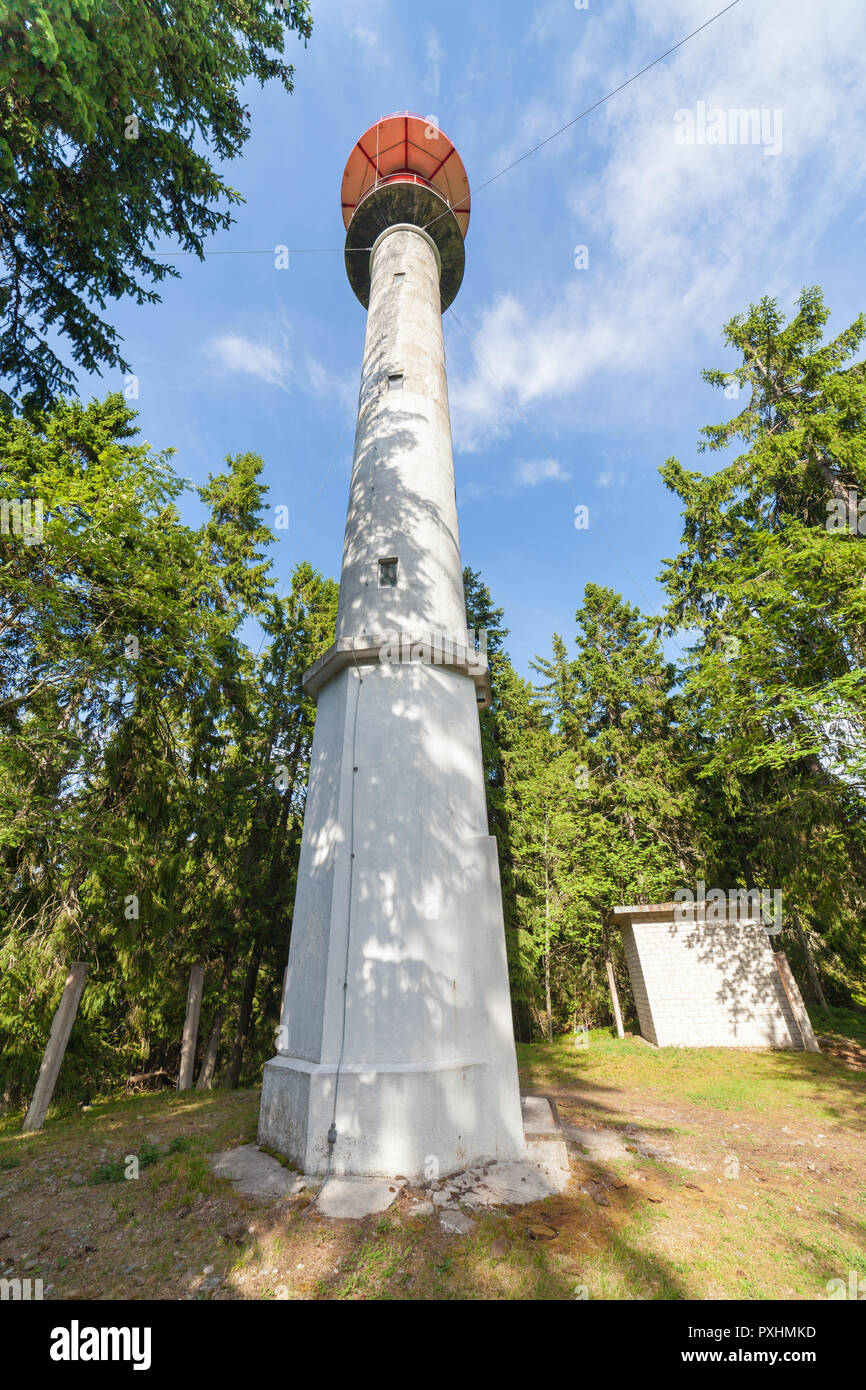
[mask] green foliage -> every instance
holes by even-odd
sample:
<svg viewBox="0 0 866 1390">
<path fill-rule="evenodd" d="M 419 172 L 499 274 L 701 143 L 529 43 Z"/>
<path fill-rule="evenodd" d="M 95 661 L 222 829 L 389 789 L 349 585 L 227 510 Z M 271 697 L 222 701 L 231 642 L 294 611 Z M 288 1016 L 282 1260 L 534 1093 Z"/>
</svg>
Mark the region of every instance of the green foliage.
<svg viewBox="0 0 866 1390">
<path fill-rule="evenodd" d="M 818 958 L 824 990 L 831 1004 L 863 1003 L 866 974 L 866 864 L 864 666 L 866 548 L 857 525 L 857 504 L 866 492 L 866 375 L 854 357 L 866 336 L 864 317 L 830 342 L 822 340 L 827 314 L 819 290 L 804 290 L 790 325 L 770 299 L 727 324 L 724 340 L 742 355 L 741 367 L 703 373 L 709 383 L 746 393 L 744 405 L 728 423 L 704 429 L 700 450 L 721 451 L 740 439 L 746 449 L 714 475 L 688 471 L 671 458 L 661 473 L 684 503 L 683 549 L 662 574 L 669 598 L 666 627 L 700 634 L 680 670 L 663 658 L 658 627 L 609 589 L 587 584 L 572 656 L 564 637 L 554 633 L 551 656 L 532 663 L 541 682 L 533 689 L 514 672 L 503 649 L 503 617 L 477 573 L 464 573 L 469 623 L 493 625 L 493 708 L 481 716 L 490 821 L 499 846 L 516 1028 L 520 1038 L 611 1017 L 603 963 L 608 952 L 628 993 L 616 934 L 605 929 L 613 905 L 667 900 L 699 878 L 718 886 L 781 888 L 786 925 L 781 942 L 806 987 L 809 949 Z M 843 502 L 851 525 L 833 526 Z M 797 908 L 803 936 L 792 927 Z"/>
<path fill-rule="evenodd" d="M 679 721 L 674 669 L 665 659 L 649 622 L 610 590 L 588 584 L 583 607 L 578 611 L 575 654 L 570 657 L 563 637 L 554 633 L 552 657 L 532 663 L 542 682 L 536 687 L 518 677 L 504 651 L 503 616 L 476 572 L 464 571 L 468 625 L 487 628 L 493 702 L 482 714 L 482 741 L 491 829 L 498 841 L 515 1030 L 520 1038 L 586 1024 L 610 1016 L 605 957 L 611 953 L 624 991 L 628 985 L 616 937 L 604 928 L 609 909 L 617 904 L 668 897 L 692 875 L 701 853 L 703 832 Z"/>
<path fill-rule="evenodd" d="M 522 771 L 514 798 L 525 803 L 527 855 L 537 859 L 536 891 L 543 889 L 545 936 L 551 936 L 551 948 L 544 956 L 547 1027 L 586 1024 L 610 1014 L 604 959 L 610 952 L 616 957 L 619 943 L 605 928 L 610 907 L 623 903 L 666 900 L 691 875 L 700 842 L 699 822 L 679 730 L 674 670 L 662 653 L 649 621 L 612 591 L 589 583 L 577 619 L 575 655 L 570 657 L 562 636 L 554 633 L 552 657 L 532 664 L 544 681 L 533 694 L 545 722 L 540 747 Z"/>
<path fill-rule="evenodd" d="M 516 673 L 503 647 L 508 631 L 503 625 L 504 611 L 494 605 L 489 589 L 478 572 L 466 567 L 463 574 L 468 629 L 486 633 L 487 654 L 490 671 L 491 705 L 480 712 L 482 754 L 486 785 L 489 827 L 498 844 L 507 950 L 515 1031 L 518 1037 L 528 1036 L 532 1026 L 531 1020 L 535 997 L 534 954 L 524 930 L 518 903 L 518 887 L 511 845 L 511 825 L 506 787 L 508 752 L 519 745 L 525 729 L 540 726 L 539 714 L 532 706 L 529 686 Z"/>
<path fill-rule="evenodd" d="M 43 538 L 35 545 L 12 533 L 0 537 L 0 854 L 4 872 L 0 905 L 0 1047 L 7 1104 L 32 1085 L 71 958 L 88 961 L 89 976 L 63 1072 L 61 1095 L 97 1095 L 110 1078 L 176 1066 L 190 964 L 199 960 L 206 968 L 205 1021 L 222 1006 L 233 1037 L 230 1081 L 237 1081 L 247 1044 L 268 1049 L 288 942 L 314 707 L 301 686 L 301 673 L 332 640 L 338 587 L 305 564 L 297 567 L 288 596 L 278 598 L 263 555 L 272 535 L 262 520 L 261 461 L 251 454 L 233 458 L 200 492 L 211 515 L 197 531 L 181 524 L 175 503 L 182 487 L 164 455 L 134 441 L 134 414 L 116 394 L 89 406 L 62 401 L 49 411 L 0 421 L 3 494 L 44 500 Z M 238 638 L 239 627 L 252 617 L 265 629 L 265 649 L 256 656 Z"/>
<path fill-rule="evenodd" d="M 245 82 L 275 79 L 291 93 L 294 68 L 282 59 L 288 31 L 308 39 L 312 25 L 307 1 L 233 0 L 228 6 L 201 0 L 0 0 L 0 248 L 6 276 L 0 281 L 0 376 L 42 408 L 74 381 L 74 374 L 49 343 L 56 331 L 70 344 L 73 360 L 87 372 L 107 366 L 129 372 L 116 331 L 103 316 L 107 300 L 131 296 L 138 304 L 160 302 L 155 285 L 178 270 L 152 254 L 158 243 L 170 238 L 182 250 L 202 256 L 205 237 L 232 224 L 229 208 L 243 199 L 219 172 L 219 162 L 237 158 L 250 134 L 249 112 L 241 96 Z"/>
<path fill-rule="evenodd" d="M 689 690 L 701 701 L 706 730 L 716 740 L 708 771 L 734 766 L 745 774 L 762 768 L 798 771 L 807 760 L 826 759 L 840 775 L 863 787 L 866 780 L 866 671 L 866 600 L 863 538 L 855 532 L 826 529 L 837 502 L 866 493 L 866 376 L 863 363 L 847 365 L 866 337 L 866 316 L 828 344 L 821 340 L 828 313 L 817 288 L 802 293 L 796 316 L 787 327 L 775 302 L 766 299 L 726 325 L 725 341 L 743 354 L 743 365 L 733 373 L 707 371 L 704 378 L 719 387 L 733 376 L 749 396 L 742 410 L 725 424 L 705 428 L 701 450 L 719 451 L 742 439 L 748 449 L 710 477 L 688 472 L 673 458 L 660 470 L 667 485 L 684 501 L 684 548 L 662 575 L 670 595 L 670 621 L 701 630 L 689 669 Z"/>
<path fill-rule="evenodd" d="M 725 326 L 725 342 L 743 356 L 735 372 L 707 371 L 704 378 L 719 388 L 734 379 L 746 402 L 728 422 L 705 428 L 700 451 L 722 451 L 741 441 L 746 449 L 711 476 L 685 470 L 676 459 L 668 459 L 661 476 L 684 503 L 683 547 L 661 576 L 669 593 L 668 625 L 699 632 L 683 670 L 686 715 L 700 753 L 702 796 L 715 829 L 717 870 L 729 884 L 762 882 L 782 889 L 787 908 L 799 907 L 805 929 L 814 929 L 830 992 L 838 1003 L 850 1002 L 852 981 L 863 978 L 866 960 L 863 924 L 866 904 L 866 540 L 857 527 L 858 500 L 866 494 L 866 372 L 862 361 L 852 361 L 866 338 L 866 317 L 861 316 L 835 339 L 823 339 L 828 313 L 819 289 L 804 289 L 790 324 L 768 298 Z M 783 941 L 796 965 L 804 965 L 799 941 L 787 932 Z"/>
</svg>

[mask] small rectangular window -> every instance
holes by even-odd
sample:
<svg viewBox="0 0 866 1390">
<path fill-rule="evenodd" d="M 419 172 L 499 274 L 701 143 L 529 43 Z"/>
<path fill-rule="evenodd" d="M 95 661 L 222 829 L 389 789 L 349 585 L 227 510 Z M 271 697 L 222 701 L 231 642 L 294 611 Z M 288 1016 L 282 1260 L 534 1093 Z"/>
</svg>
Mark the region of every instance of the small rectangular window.
<svg viewBox="0 0 866 1390">
<path fill-rule="evenodd" d="M 378 561 L 378 587 L 394 587 L 397 583 L 397 571 L 398 561 L 396 557 L 388 557 Z"/>
<path fill-rule="evenodd" d="M 393 278 L 396 280 L 401 280 L 405 278 L 405 272 L 395 272 Z"/>
<path fill-rule="evenodd" d="M 403 373 L 395 373 L 388 376 L 388 387 L 389 391 L 397 390 L 401 390 L 403 386 Z"/>
</svg>

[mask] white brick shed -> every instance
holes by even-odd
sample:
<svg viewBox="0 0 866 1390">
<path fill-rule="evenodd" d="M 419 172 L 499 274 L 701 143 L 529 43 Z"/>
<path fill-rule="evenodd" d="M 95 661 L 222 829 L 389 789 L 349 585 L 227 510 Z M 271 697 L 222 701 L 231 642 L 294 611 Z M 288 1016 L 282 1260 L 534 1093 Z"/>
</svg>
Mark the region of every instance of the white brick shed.
<svg viewBox="0 0 866 1390">
<path fill-rule="evenodd" d="M 611 915 L 613 924 L 620 927 L 642 1037 L 658 1046 L 817 1049 L 803 1002 L 783 953 L 774 954 L 771 938 L 759 920 L 706 919 L 706 904 L 695 903 L 691 920 L 682 920 L 682 903 L 615 907 Z"/>
</svg>

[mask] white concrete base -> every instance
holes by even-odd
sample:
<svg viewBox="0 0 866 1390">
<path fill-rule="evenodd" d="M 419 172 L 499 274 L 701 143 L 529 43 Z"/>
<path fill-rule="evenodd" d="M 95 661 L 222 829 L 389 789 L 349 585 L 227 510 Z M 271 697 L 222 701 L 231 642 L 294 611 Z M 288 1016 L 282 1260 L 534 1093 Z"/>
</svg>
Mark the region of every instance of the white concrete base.
<svg viewBox="0 0 866 1390">
<path fill-rule="evenodd" d="M 511 1014 L 496 842 L 488 833 L 476 697 L 472 676 L 423 664 L 345 668 L 319 694 L 279 1051 L 265 1066 L 258 1141 L 286 1155 L 307 1174 L 324 1174 L 328 1165 L 328 1133 L 333 1119 L 337 1133 L 330 1164 L 334 1175 L 403 1176 L 417 1185 L 476 1164 L 523 1159 L 525 1152 Z"/>
<path fill-rule="evenodd" d="M 524 1132 L 526 1136 L 552 1133 L 559 1131 L 559 1124 L 550 1101 L 547 1097 L 533 1095 L 522 1095 L 521 1100 L 521 1109 Z"/>
<path fill-rule="evenodd" d="M 509 1083 L 490 1062 L 438 1064 L 343 1064 L 339 1078 L 338 1135 L 330 1168 L 334 1175 L 363 1175 L 402 1176 L 417 1184 L 436 1176 L 522 1154 L 523 1146 L 510 1125 Z M 310 1176 L 327 1171 L 328 1152 L 327 1135 L 332 1116 L 336 1064 L 313 1064 L 277 1056 L 265 1065 L 258 1141 L 287 1155 Z"/>
</svg>

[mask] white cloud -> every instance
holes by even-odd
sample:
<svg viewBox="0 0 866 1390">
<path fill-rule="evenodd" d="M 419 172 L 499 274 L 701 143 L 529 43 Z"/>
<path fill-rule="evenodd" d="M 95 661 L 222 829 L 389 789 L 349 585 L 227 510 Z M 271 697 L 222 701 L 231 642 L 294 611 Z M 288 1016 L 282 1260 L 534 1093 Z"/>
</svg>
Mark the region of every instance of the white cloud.
<svg viewBox="0 0 866 1390">
<path fill-rule="evenodd" d="M 521 462 L 515 465 L 510 475 L 494 484 L 472 480 L 462 483 L 458 489 L 458 502 L 461 506 L 465 503 L 493 498 L 513 498 L 520 489 L 537 486 L 546 482 L 569 482 L 572 476 L 556 459 L 548 458 Z"/>
<path fill-rule="evenodd" d="M 542 460 L 529 461 L 519 464 L 514 471 L 514 480 L 518 485 L 534 487 L 543 482 L 550 481 L 566 482 L 570 480 L 570 475 L 557 460 L 549 458 Z"/>
<path fill-rule="evenodd" d="M 621 487 L 625 485 L 626 479 L 626 475 L 624 472 L 605 469 L 595 478 L 595 486 L 602 488 L 617 486 Z"/>
<path fill-rule="evenodd" d="M 460 486 L 458 490 L 458 504 L 462 506 L 463 502 L 482 500 L 491 494 L 493 490 L 487 485 L 471 481 Z"/>
<path fill-rule="evenodd" d="M 345 408 L 356 409 L 358 401 L 358 382 L 356 376 L 340 375 L 328 369 L 314 357 L 308 356 L 306 360 L 307 383 L 312 393 L 317 396 L 334 398 Z"/>
<path fill-rule="evenodd" d="M 375 33 L 361 25 L 356 23 L 351 28 L 351 34 L 358 44 L 367 48 L 372 48 L 377 46 L 379 42 L 378 36 Z"/>
<path fill-rule="evenodd" d="M 588 309 L 586 297 L 566 288 L 540 311 L 526 306 L 512 293 L 499 296 L 483 314 L 479 328 L 472 338 L 473 367 L 467 373 L 453 373 L 449 387 L 457 448 L 473 452 L 506 435 L 534 404 L 578 390 L 601 365 L 611 368 L 638 367 L 642 346 L 620 332 L 615 309 L 627 307 L 595 298 Z"/>
<path fill-rule="evenodd" d="M 225 334 L 210 340 L 205 346 L 205 353 L 219 372 L 232 375 L 249 374 L 271 385 L 285 387 L 289 369 L 289 359 L 264 342 L 257 342 L 237 334 Z"/>
<path fill-rule="evenodd" d="M 437 33 L 429 24 L 425 29 L 424 33 L 426 62 L 428 74 L 427 86 L 433 98 L 438 98 L 440 91 L 441 63 L 445 55 Z"/>
<path fill-rule="evenodd" d="M 590 245 L 592 267 L 556 284 L 540 281 L 494 298 L 478 317 L 470 336 L 468 368 L 451 374 L 455 443 L 464 452 L 484 448 L 540 406 L 578 411 L 584 427 L 603 409 L 614 410 L 617 386 L 656 392 L 682 363 L 721 358 L 721 327 L 728 318 L 765 293 L 779 297 L 786 312 L 809 275 L 812 255 L 821 237 L 854 198 L 860 211 L 866 175 L 866 111 L 852 54 L 866 47 L 866 9 L 861 0 L 835 0 L 832 19 L 811 0 L 788 0 L 784 5 L 739 7 L 576 126 L 582 144 L 601 148 L 601 159 L 582 160 L 580 178 L 574 178 L 574 132 L 536 154 L 545 199 L 556 196 L 574 214 L 574 241 Z M 622 25 L 588 26 L 578 50 L 566 54 L 545 98 L 526 109 L 519 124 L 519 142 L 501 151 L 503 165 L 624 79 L 706 17 L 705 0 L 658 0 L 654 7 L 631 7 L 641 20 L 627 49 Z M 757 145 L 691 146 L 675 143 L 675 113 L 700 101 L 724 110 L 750 108 L 783 112 L 783 149 L 771 158 Z M 848 306 L 840 306 L 833 325 L 840 330 Z"/>
</svg>

